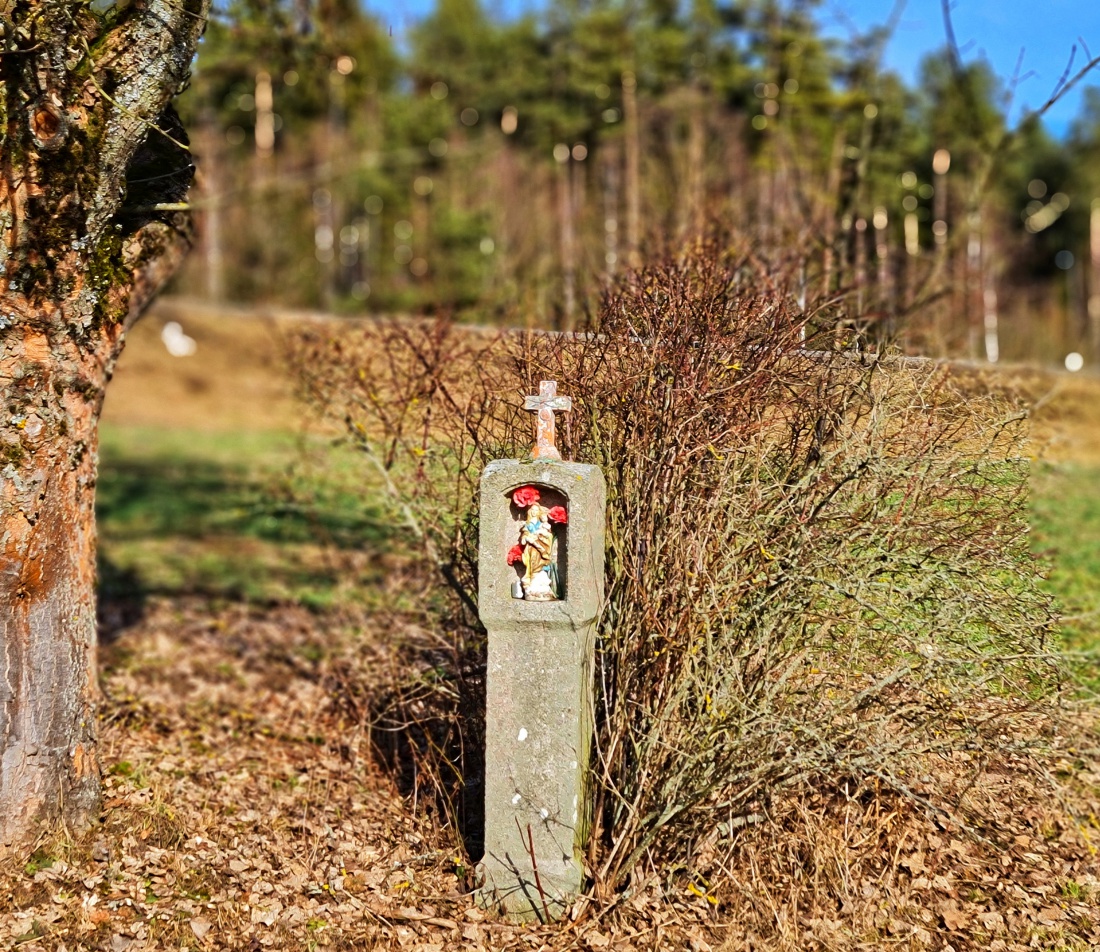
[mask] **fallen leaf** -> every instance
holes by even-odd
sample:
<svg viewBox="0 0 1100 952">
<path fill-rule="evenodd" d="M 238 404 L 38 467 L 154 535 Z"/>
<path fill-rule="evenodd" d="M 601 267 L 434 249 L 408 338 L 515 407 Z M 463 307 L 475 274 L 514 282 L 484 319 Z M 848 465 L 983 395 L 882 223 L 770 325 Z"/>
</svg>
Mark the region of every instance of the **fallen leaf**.
<svg viewBox="0 0 1100 952">
<path fill-rule="evenodd" d="M 891 936 L 895 936 L 907 934 L 912 931 L 911 927 L 908 923 L 900 919 L 894 918 L 889 920 L 886 929 Z"/>
<path fill-rule="evenodd" d="M 982 923 L 983 927 L 989 931 L 1001 931 L 1004 927 L 1004 917 L 999 913 L 994 911 L 979 914 L 978 919 Z"/>
<path fill-rule="evenodd" d="M 927 869 L 924 858 L 923 852 L 918 852 L 901 860 L 899 865 L 908 868 L 913 876 L 918 876 Z"/>
<path fill-rule="evenodd" d="M 969 919 L 966 913 L 958 908 L 957 904 L 952 901 L 940 903 L 939 910 L 940 914 L 946 928 L 951 931 L 959 931 L 965 927 Z"/>
<path fill-rule="evenodd" d="M 278 915 L 278 911 L 273 908 L 268 908 L 254 907 L 251 911 L 251 922 L 254 924 L 261 924 L 269 926 L 273 925 Z"/>
<path fill-rule="evenodd" d="M 693 931 L 689 933 L 689 947 L 692 952 L 712 952 L 712 947 L 702 936 L 698 931 Z"/>
</svg>

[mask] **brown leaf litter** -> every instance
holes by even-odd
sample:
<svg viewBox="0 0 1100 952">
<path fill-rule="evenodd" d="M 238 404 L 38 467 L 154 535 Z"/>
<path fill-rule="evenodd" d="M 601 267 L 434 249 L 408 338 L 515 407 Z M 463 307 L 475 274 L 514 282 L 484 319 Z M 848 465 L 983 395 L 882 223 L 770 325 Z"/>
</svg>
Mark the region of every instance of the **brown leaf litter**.
<svg viewBox="0 0 1100 952">
<path fill-rule="evenodd" d="M 451 833 L 415 812 L 371 750 L 368 727 L 349 721 L 331 701 L 330 673 L 353 666 L 380 685 L 393 674 L 392 644 L 411 632 L 413 621 L 318 616 L 296 607 L 255 608 L 164 600 L 103 650 L 101 755 L 106 776 L 103 815 L 94 829 L 80 836 L 44 835 L 33 855 L 0 865 L 0 946 L 26 950 L 158 950 L 363 949 L 684 950 L 858 949 L 1003 950 L 1100 948 L 1100 890 L 1097 737 L 1087 726 L 1057 761 L 1040 762 L 1021 756 L 990 764 L 976 783 L 969 765 L 935 762 L 913 785 L 960 805 L 956 817 L 985 817 L 979 827 L 927 813 L 873 784 L 845 781 L 770 804 L 767 822 L 743 827 L 721 851 L 702 843 L 693 864 L 670 868 L 655 861 L 623 894 L 581 900 L 562 924 L 522 926 L 498 921 L 473 902 L 471 863 Z M 1058 773 L 1059 787 L 1036 780 L 1051 768 Z"/>
</svg>

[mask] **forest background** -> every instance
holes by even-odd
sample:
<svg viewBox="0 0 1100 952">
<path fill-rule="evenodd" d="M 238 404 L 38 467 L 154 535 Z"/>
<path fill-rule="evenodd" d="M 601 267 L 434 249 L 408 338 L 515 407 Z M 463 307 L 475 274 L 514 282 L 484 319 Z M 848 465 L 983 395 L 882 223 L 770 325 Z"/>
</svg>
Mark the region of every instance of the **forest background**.
<svg viewBox="0 0 1100 952">
<path fill-rule="evenodd" d="M 273 0 L 234 0 L 210 23 L 182 109 L 199 163 L 201 242 L 175 289 L 190 296 L 358 313 L 452 313 L 477 321 L 573 327 L 615 274 L 693 233 L 721 225 L 776 272 L 791 273 L 800 300 L 825 300 L 814 322 L 837 329 L 839 341 L 892 339 L 921 354 L 1059 362 L 1074 352 L 1088 365 L 1100 355 L 1100 88 L 1086 88 L 1062 141 L 1048 133 L 1037 108 L 1021 113 L 1021 88 L 1033 102 L 1039 81 L 1055 94 L 1092 56 L 1084 40 L 1066 45 L 1063 76 L 1038 79 L 1020 67 L 1008 77 L 946 30 L 944 46 L 923 58 L 913 85 L 882 65 L 905 4 L 883 5 L 882 26 L 830 36 L 819 0 L 717 2 L 560 2 L 508 18 L 473 0 L 441 0 L 419 20 L 403 9 L 398 31 L 351 0 L 322 0 L 317 6 Z"/>
</svg>

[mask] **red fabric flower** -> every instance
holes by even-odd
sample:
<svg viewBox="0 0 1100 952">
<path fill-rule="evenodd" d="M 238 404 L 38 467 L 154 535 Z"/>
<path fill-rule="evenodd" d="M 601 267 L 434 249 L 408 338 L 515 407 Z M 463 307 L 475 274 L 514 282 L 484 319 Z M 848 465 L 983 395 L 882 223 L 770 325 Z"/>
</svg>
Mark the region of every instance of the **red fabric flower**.
<svg viewBox="0 0 1100 952">
<path fill-rule="evenodd" d="M 517 562 L 521 561 L 523 557 L 523 546 L 517 544 L 510 548 L 505 559 L 508 565 L 513 565 Z"/>
<path fill-rule="evenodd" d="M 515 505 L 520 508 L 526 508 L 539 501 L 540 497 L 539 491 L 533 486 L 524 486 L 514 491 L 512 498 Z"/>
<path fill-rule="evenodd" d="M 568 517 L 566 509 L 561 506 L 555 506 L 549 509 L 548 516 L 551 521 L 564 524 L 568 523 Z"/>
</svg>

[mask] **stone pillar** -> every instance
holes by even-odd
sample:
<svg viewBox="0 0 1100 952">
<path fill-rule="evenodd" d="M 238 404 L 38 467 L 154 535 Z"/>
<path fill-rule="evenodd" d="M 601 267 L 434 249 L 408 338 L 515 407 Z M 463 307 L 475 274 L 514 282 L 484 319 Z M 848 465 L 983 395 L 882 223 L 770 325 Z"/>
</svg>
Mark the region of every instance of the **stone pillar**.
<svg viewBox="0 0 1100 952">
<path fill-rule="evenodd" d="M 485 794 L 485 855 L 478 871 L 485 877 L 481 897 L 486 906 L 498 906 L 514 919 L 555 918 L 583 885 L 583 848 L 590 825 L 588 770 L 592 738 L 592 689 L 595 623 L 603 603 L 605 483 L 598 467 L 542 457 L 533 461 L 497 460 L 486 466 L 481 483 L 479 558 L 479 613 L 488 633 Z M 543 533 L 552 532 L 553 566 L 539 556 L 530 556 L 553 581 L 553 595 L 524 581 L 532 567 L 520 555 L 526 529 L 542 515 Z M 527 507 L 536 492 L 539 505 Z M 516 504 L 516 490 L 527 489 Z"/>
</svg>

